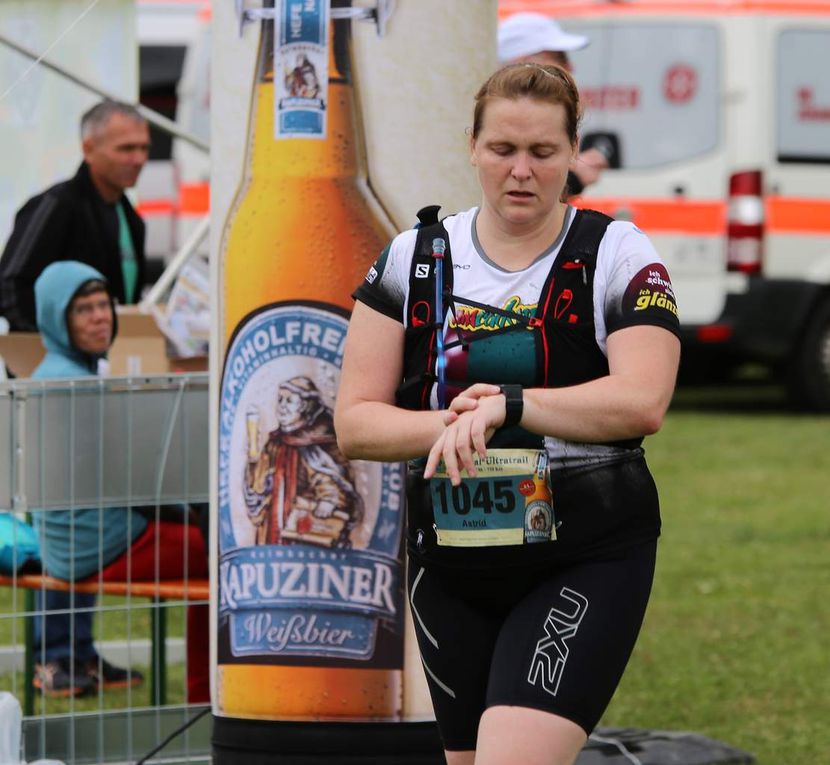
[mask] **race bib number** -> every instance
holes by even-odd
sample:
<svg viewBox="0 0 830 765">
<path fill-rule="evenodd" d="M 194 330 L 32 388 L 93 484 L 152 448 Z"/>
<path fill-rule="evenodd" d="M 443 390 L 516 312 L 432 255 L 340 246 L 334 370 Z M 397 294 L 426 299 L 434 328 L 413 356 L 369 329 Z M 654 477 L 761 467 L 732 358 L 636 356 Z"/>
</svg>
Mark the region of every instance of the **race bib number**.
<svg viewBox="0 0 830 765">
<path fill-rule="evenodd" d="M 547 452 L 527 449 L 490 449 L 484 459 L 475 455 L 474 462 L 477 475 L 473 478 L 463 478 L 460 485 L 452 486 L 442 461 L 430 483 L 435 530 L 438 544 L 444 546 L 471 547 L 513 545 L 556 540 L 555 523 L 549 477 Z"/>
</svg>

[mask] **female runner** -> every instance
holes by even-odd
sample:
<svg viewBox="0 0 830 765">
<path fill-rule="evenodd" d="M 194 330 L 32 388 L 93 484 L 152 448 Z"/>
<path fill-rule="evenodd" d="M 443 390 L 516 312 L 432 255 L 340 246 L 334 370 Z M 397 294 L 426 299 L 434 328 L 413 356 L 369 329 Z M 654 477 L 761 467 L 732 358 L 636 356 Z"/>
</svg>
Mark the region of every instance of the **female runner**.
<svg viewBox="0 0 830 765">
<path fill-rule="evenodd" d="M 476 94 L 469 153 L 483 192 L 480 207 L 448 217 L 424 239 L 415 229 L 398 235 L 375 262 L 355 297 L 335 415 L 338 444 L 348 458 L 408 462 L 409 599 L 433 704 L 449 765 L 572 764 L 613 695 L 635 643 L 650 593 L 660 521 L 657 493 L 641 448 L 642 437 L 657 431 L 672 397 L 679 357 L 677 309 L 668 273 L 647 237 L 634 226 L 565 204 L 567 175 L 577 157 L 580 104 L 573 78 L 559 67 L 517 63 L 496 71 Z"/>
</svg>

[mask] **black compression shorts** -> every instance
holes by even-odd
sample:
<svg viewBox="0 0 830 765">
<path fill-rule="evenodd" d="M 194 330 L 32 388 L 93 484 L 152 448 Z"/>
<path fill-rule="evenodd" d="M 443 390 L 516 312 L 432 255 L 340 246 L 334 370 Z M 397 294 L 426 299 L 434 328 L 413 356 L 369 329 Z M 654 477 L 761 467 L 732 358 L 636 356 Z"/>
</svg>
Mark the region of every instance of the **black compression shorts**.
<svg viewBox="0 0 830 765">
<path fill-rule="evenodd" d="M 522 706 L 554 713 L 579 724 L 588 734 L 595 727 L 615 691 L 631 653 L 643 619 L 653 579 L 656 539 L 597 559 L 540 571 L 496 571 L 485 573 L 426 569 L 414 562 L 409 568 L 409 595 L 417 636 L 440 733 L 446 750 L 475 750 L 479 719 L 486 708 L 499 705 Z"/>
</svg>

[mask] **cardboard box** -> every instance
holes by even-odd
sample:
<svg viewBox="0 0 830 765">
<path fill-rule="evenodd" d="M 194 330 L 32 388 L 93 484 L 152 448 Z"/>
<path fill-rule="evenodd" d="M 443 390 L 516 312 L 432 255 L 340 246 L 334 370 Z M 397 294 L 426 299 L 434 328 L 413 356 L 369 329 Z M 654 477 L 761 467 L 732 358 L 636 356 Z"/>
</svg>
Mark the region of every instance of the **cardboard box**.
<svg viewBox="0 0 830 765">
<path fill-rule="evenodd" d="M 0 353 L 6 366 L 15 377 L 29 377 L 45 355 L 45 349 L 42 344 L 39 333 L 33 332 L 17 332 L 4 335 L 0 335 Z"/>
<path fill-rule="evenodd" d="M 175 373 L 204 372 L 208 371 L 209 363 L 209 357 L 204 355 L 184 358 L 173 358 L 169 359 L 170 372 Z"/>
<path fill-rule="evenodd" d="M 140 313 L 135 306 L 117 308 L 118 333 L 108 355 L 111 376 L 167 374 L 173 372 L 186 372 L 207 371 L 209 359 L 205 356 L 182 359 L 172 359 L 168 357 L 166 340 L 153 315 Z M 45 353 L 39 333 L 11 333 L 7 335 L 0 335 L 0 354 L 15 377 L 29 377 L 42 359 Z"/>
<path fill-rule="evenodd" d="M 118 332 L 108 355 L 110 366 L 110 375 L 115 376 L 164 374 L 170 371 L 165 338 L 160 330 L 154 317 L 150 314 L 141 313 L 136 306 L 126 306 L 117 308 Z"/>
</svg>

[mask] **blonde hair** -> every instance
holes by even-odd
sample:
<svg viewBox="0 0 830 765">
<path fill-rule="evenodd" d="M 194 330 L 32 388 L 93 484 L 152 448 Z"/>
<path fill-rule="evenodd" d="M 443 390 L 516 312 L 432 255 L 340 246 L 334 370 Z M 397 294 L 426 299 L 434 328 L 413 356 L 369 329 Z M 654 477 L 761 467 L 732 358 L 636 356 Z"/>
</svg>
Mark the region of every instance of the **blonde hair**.
<svg viewBox="0 0 830 765">
<path fill-rule="evenodd" d="M 566 115 L 565 128 L 571 143 L 576 144 L 582 113 L 580 99 L 576 84 L 572 76 L 560 66 L 531 63 L 508 64 L 494 72 L 481 87 L 475 97 L 472 137 L 477 138 L 482 126 L 486 107 L 491 100 L 498 98 L 516 99 L 525 97 L 546 103 L 563 105 Z"/>
</svg>

